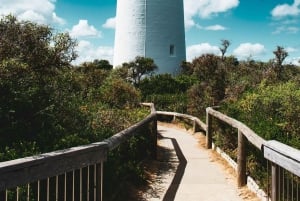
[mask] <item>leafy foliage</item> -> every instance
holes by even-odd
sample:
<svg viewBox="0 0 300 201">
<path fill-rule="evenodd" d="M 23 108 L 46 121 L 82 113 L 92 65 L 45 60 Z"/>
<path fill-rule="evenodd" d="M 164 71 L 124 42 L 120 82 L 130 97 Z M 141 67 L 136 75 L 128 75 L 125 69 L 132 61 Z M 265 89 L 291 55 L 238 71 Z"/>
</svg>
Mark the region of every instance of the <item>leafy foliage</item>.
<svg viewBox="0 0 300 201">
<path fill-rule="evenodd" d="M 158 68 L 154 62 L 154 60 L 150 58 L 148 58 L 137 56 L 134 61 L 128 63 L 124 63 L 123 66 L 124 67 L 128 69 L 128 77 L 131 82 L 136 86 L 138 86 L 142 78 L 143 77 L 144 77 L 147 75 L 152 75 L 157 68 Z"/>
<path fill-rule="evenodd" d="M 107 78 L 103 84 L 100 89 L 101 97 L 102 102 L 107 104 L 112 107 L 122 108 L 127 107 L 131 107 L 135 106 L 140 103 L 140 94 L 138 90 L 134 88 L 131 84 L 119 78 L 118 78 L 111 77 Z"/>
<path fill-rule="evenodd" d="M 0 53 L 0 137 L 0 160 L 7 160 L 28 155 L 84 144 L 100 140 L 129 124 L 130 120 L 120 122 L 115 119 L 126 117 L 125 112 L 105 121 L 119 122 L 120 126 L 114 125 L 116 129 L 108 125 L 95 123 L 94 115 L 100 113 L 93 107 L 105 108 L 102 113 L 113 108 L 123 109 L 128 106 L 135 106 L 139 101 L 139 92 L 131 85 L 122 79 L 109 76 L 112 72 L 110 63 L 103 60 L 96 60 L 91 63 L 86 63 L 79 67 L 72 68 L 70 63 L 75 57 L 74 47 L 76 42 L 71 40 L 67 34 L 53 34 L 52 29 L 46 26 L 26 21 L 18 21 L 14 16 L 7 16 L 0 20 Z M 112 94 L 114 99 L 109 99 Z"/>
<path fill-rule="evenodd" d="M 299 105 L 300 101 L 300 96 L 299 83 L 290 81 L 286 83 L 280 83 L 268 86 L 263 81 L 257 89 L 252 92 L 248 92 L 245 96 L 236 103 L 236 113 L 240 114 L 238 118 L 244 121 L 257 133 L 267 140 L 274 139 L 298 148 L 300 148 L 299 139 L 300 124 L 299 119 L 300 109 Z"/>
</svg>

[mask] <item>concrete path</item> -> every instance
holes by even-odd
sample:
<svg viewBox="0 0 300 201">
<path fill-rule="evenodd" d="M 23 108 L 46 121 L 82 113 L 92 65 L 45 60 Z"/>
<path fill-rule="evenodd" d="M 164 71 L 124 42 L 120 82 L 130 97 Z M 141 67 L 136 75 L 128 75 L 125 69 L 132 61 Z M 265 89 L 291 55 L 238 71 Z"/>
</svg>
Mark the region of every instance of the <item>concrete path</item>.
<svg viewBox="0 0 300 201">
<path fill-rule="evenodd" d="M 160 145 L 172 151 L 169 154 L 170 160 L 179 160 L 179 162 L 173 178 L 165 192 L 163 201 L 240 201 L 244 200 L 240 196 L 235 182 L 222 168 L 221 166 L 212 161 L 209 151 L 200 146 L 196 138 L 192 135 L 182 130 L 166 126 L 159 125 L 158 129 L 160 141 Z"/>
</svg>

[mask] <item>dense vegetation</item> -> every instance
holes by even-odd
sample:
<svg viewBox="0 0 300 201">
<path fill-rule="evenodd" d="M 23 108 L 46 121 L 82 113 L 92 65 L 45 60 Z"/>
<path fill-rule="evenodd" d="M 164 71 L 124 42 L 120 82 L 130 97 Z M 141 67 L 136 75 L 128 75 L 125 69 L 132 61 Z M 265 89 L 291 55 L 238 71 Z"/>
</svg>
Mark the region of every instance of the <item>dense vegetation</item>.
<svg viewBox="0 0 300 201">
<path fill-rule="evenodd" d="M 100 60 L 84 63 L 79 66 L 74 66 L 70 63 L 77 57 L 75 50 L 76 42 L 66 33 L 57 33 L 48 26 L 40 25 L 27 21 L 18 21 L 14 16 L 7 16 L 0 19 L 0 161 L 4 161 L 84 144 L 103 140 L 141 120 L 149 114 L 149 109 L 140 108 L 141 96 L 140 91 L 132 85 L 131 80 L 120 70 L 113 70 L 108 61 Z M 149 139 L 143 135 L 147 132 L 141 130 L 141 134 L 110 154 L 105 165 L 107 170 L 105 175 L 106 185 L 104 190 L 107 200 L 120 200 L 114 197 L 108 198 L 110 189 L 123 189 L 124 193 L 117 193 L 125 198 L 128 189 L 124 188 L 124 182 L 130 181 L 131 185 L 145 180 L 142 169 L 143 165 L 141 161 L 151 157 Z M 151 59 L 147 59 L 147 62 L 151 64 Z"/>
<path fill-rule="evenodd" d="M 259 135 L 267 140 L 277 140 L 294 147 L 300 149 L 300 109 L 299 105 L 300 101 L 300 67 L 290 64 L 284 64 L 284 59 L 289 55 L 283 48 L 278 46 L 274 53 L 275 58 L 267 62 L 260 62 L 252 60 L 240 61 L 231 56 L 227 57 L 223 54 L 222 56 L 218 56 L 210 54 L 204 55 L 194 59 L 191 63 L 185 61 L 182 65 L 182 72 L 179 76 L 171 77 L 159 75 L 143 80 L 149 87 L 150 91 L 143 96 L 146 100 L 154 102 L 159 110 L 174 110 L 178 112 L 187 113 L 194 115 L 205 121 L 205 108 L 209 106 L 220 106 L 219 109 L 224 113 L 246 124 Z M 236 159 L 237 147 L 237 131 L 225 124 L 218 121 L 214 121 L 214 142 L 229 154 L 232 158 Z M 252 177 L 254 177 L 261 186 L 266 189 L 267 185 L 267 165 L 261 153 L 255 148 L 249 144 L 247 152 L 248 157 L 247 166 L 247 170 Z M 183 86 L 179 80 L 183 77 L 185 77 Z M 157 88 L 161 84 L 165 86 Z M 142 93 L 146 92 L 143 88 Z"/>
<path fill-rule="evenodd" d="M 239 61 L 232 56 L 218 56 L 210 54 L 203 55 L 196 58 L 191 62 L 184 62 L 182 65 L 182 72 L 179 76 L 161 75 L 156 75 L 142 80 L 140 86 L 143 100 L 154 102 L 158 110 L 174 111 L 191 114 L 205 120 L 205 108 L 211 106 L 220 106 L 220 110 L 226 113 L 230 116 L 243 122 L 264 138 L 267 140 L 274 139 L 296 147 L 300 148 L 299 138 L 300 120 L 299 96 L 300 78 L 300 67 L 290 64 L 282 63 L 288 54 L 282 47 L 278 47 L 274 52 L 275 58 L 267 62 L 262 62 L 251 60 L 243 61 Z"/>
<path fill-rule="evenodd" d="M 142 101 L 155 103 L 157 110 L 174 111 L 191 114 L 205 119 L 205 107 L 218 105 L 222 111 L 246 124 L 265 139 L 275 139 L 300 149 L 300 68 L 290 64 L 284 64 L 284 60 L 289 54 L 279 45 L 274 52 L 274 58 L 268 62 L 262 62 L 251 60 L 239 61 L 232 56 L 225 56 L 230 41 L 222 40 L 220 48 L 222 55 L 218 56 L 210 54 L 202 55 L 190 62 L 183 62 L 181 68 L 181 74 L 174 76 L 167 74 L 156 75 L 154 71 L 158 68 L 151 58 L 138 57 L 133 61 L 114 70 L 107 60 L 96 60 L 76 66 L 70 64 L 77 56 L 74 50 L 76 43 L 67 33 L 56 33 L 50 27 L 26 21 L 18 21 L 14 16 L 5 16 L 0 21 L 0 161 L 8 160 L 30 155 L 93 142 L 100 141 L 144 118 L 150 112 L 137 106 Z M 140 144 L 147 145 L 145 138 L 141 137 L 130 142 L 126 148 L 122 148 L 118 151 L 111 154 L 112 160 L 107 163 L 112 171 L 119 173 L 110 179 L 119 181 L 124 187 L 128 180 L 143 181 L 143 175 L 140 161 L 136 161 L 130 156 L 135 156 L 134 145 Z M 232 131 L 224 125 L 219 125 L 222 132 L 226 131 L 224 135 L 215 134 L 214 138 L 219 145 L 233 154 L 236 150 L 234 135 L 229 135 Z M 259 165 L 249 162 L 249 171 L 255 171 Z M 128 155 L 120 161 L 120 151 Z M 254 152 L 252 157 L 258 157 Z M 256 175 L 263 174 L 257 171 Z M 111 169 L 112 165 L 117 169 Z"/>
<path fill-rule="evenodd" d="M 0 113 L 0 160 L 7 160 L 31 154 L 39 153 L 102 140 L 136 122 L 148 113 L 144 111 L 140 114 L 139 110 L 134 110 L 140 101 L 140 92 L 112 71 L 112 66 L 106 61 L 96 61 L 82 64 L 78 67 L 72 67 L 70 62 L 76 58 L 76 53 L 74 49 L 76 42 L 70 38 L 67 33 L 60 33 L 54 34 L 51 28 L 29 22 L 20 22 L 12 16 L 7 16 L 0 21 Z"/>
</svg>

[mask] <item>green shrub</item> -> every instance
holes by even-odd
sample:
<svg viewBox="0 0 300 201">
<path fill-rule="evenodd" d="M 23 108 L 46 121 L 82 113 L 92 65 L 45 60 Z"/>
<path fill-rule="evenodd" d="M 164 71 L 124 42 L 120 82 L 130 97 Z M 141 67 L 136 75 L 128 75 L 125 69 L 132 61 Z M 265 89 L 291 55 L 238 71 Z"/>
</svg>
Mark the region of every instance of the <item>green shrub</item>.
<svg viewBox="0 0 300 201">
<path fill-rule="evenodd" d="M 133 107 L 137 106 L 140 102 L 140 92 L 133 86 L 129 83 L 120 78 L 108 77 L 100 88 L 100 92 L 101 96 L 100 98 L 102 102 L 107 104 L 111 107 L 122 108 L 129 107 Z"/>
</svg>

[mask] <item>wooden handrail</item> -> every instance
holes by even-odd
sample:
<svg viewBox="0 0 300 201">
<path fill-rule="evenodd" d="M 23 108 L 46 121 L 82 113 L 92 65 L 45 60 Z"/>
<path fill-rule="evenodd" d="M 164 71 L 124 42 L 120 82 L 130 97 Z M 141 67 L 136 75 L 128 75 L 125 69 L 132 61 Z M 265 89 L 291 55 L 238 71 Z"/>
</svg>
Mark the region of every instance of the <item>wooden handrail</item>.
<svg viewBox="0 0 300 201">
<path fill-rule="evenodd" d="M 153 103 L 141 103 L 142 106 L 146 106 L 150 108 L 151 113 L 156 113 L 156 111 L 155 107 Z"/>
<path fill-rule="evenodd" d="M 140 105 L 150 107 L 151 114 L 141 121 L 128 128 L 101 142 L 94 143 L 39 155 L 0 163 L 0 200 L 1 198 L 1 193 L 7 189 L 43 179 L 59 175 L 76 169 L 80 169 L 91 165 L 101 163 L 106 160 L 108 152 L 116 148 L 122 143 L 135 135 L 148 124 L 152 124 L 150 129 L 154 131 L 151 137 L 155 141 L 154 145 L 156 148 L 157 115 L 173 116 L 173 120 L 177 117 L 187 119 L 193 123 L 195 132 L 197 127 L 206 132 L 206 136 L 207 148 L 211 148 L 212 138 L 212 117 L 216 118 L 238 129 L 238 154 L 237 158 L 238 168 L 238 177 L 237 181 L 239 186 L 246 185 L 246 139 L 263 153 L 265 158 L 272 162 L 272 201 L 277 201 L 278 192 L 278 166 L 284 168 L 300 178 L 300 151 L 276 141 L 266 141 L 244 124 L 210 107 L 206 109 L 206 124 L 196 117 L 190 115 L 173 112 L 159 111 L 155 110 L 154 104 L 150 103 L 143 103 Z"/>
<path fill-rule="evenodd" d="M 228 124 L 235 128 L 237 128 L 247 139 L 249 141 L 257 148 L 260 150 L 262 150 L 262 145 L 266 142 L 263 138 L 258 135 L 251 129 L 244 124 L 230 117 L 229 117 L 222 113 L 213 109 L 212 107 L 208 107 L 206 110 L 207 114 L 211 115 Z"/>
<path fill-rule="evenodd" d="M 300 150 L 291 147 L 287 145 L 274 140 L 273 140 L 266 142 L 264 145 L 264 157 L 270 161 L 282 167 L 291 172 L 299 177 L 300 177 Z"/>
<path fill-rule="evenodd" d="M 197 125 L 204 131 L 208 130 L 207 129 L 207 125 L 198 118 L 191 115 L 184 114 L 175 112 L 157 111 L 157 115 L 161 115 L 177 117 L 188 119 L 194 122 L 195 122 L 196 125 L 193 126 L 196 126 Z M 196 128 L 194 128 L 194 131 L 196 131 Z"/>
<path fill-rule="evenodd" d="M 272 201 L 276 201 L 279 200 L 279 194 L 280 190 L 279 185 L 279 167 L 281 167 L 287 170 L 297 176 L 300 177 L 300 150 L 296 149 L 284 144 L 274 140 L 264 143 L 263 149 L 264 153 L 264 157 L 268 160 L 272 162 L 272 189 L 271 193 Z"/>
<path fill-rule="evenodd" d="M 75 147 L 63 150 L 42 154 L 35 156 L 18 159 L 4 162 L 0 162 L 0 191 L 10 188 L 29 183 L 35 181 L 62 174 L 69 171 L 82 168 L 92 164 L 96 164 L 106 160 L 108 149 L 108 144 L 104 142 L 100 142 L 93 144 Z"/>
<path fill-rule="evenodd" d="M 156 117 L 156 115 L 155 113 L 151 113 L 151 114 L 141 121 L 120 132 L 105 140 L 103 141 L 106 142 L 108 145 L 109 151 L 113 150 L 114 149 L 120 145 L 122 143 L 127 140 L 131 137 L 136 134 L 138 130 L 142 128 L 150 122 L 153 121 L 155 121 Z"/>
<path fill-rule="evenodd" d="M 272 184 L 271 201 L 277 201 L 280 189 L 278 189 L 278 183 L 279 173 L 278 168 L 279 166 L 287 170 L 296 176 L 300 177 L 300 150 L 295 149 L 289 146 L 273 140 L 271 141 L 267 141 L 258 135 L 251 129 L 244 124 L 218 111 L 217 111 L 215 107 L 208 107 L 206 110 L 206 124 L 201 121 L 196 117 L 190 115 L 173 112 L 157 111 L 157 115 L 173 116 L 173 120 L 176 117 L 184 118 L 194 122 L 194 128 L 196 124 L 204 131 L 206 131 L 206 147 L 211 149 L 212 141 L 212 123 L 213 117 L 218 119 L 224 122 L 237 129 L 238 133 L 238 144 L 237 167 L 237 182 L 238 186 L 242 186 L 246 185 L 247 180 L 246 179 L 246 162 L 247 154 L 246 148 L 247 144 L 246 141 L 248 141 L 264 154 L 264 157 L 268 160 L 272 162 Z"/>
<path fill-rule="evenodd" d="M 6 200 L 5 192 L 7 189 L 14 188 L 18 186 L 26 185 L 38 181 L 48 179 L 52 177 L 56 177 L 57 181 L 56 187 L 58 188 L 58 176 L 64 174 L 65 174 L 65 181 L 67 183 L 66 174 L 73 171 L 73 186 L 74 184 L 74 171 L 78 169 L 82 175 L 82 169 L 89 166 L 93 166 L 92 170 L 96 172 L 94 181 L 95 183 L 93 188 L 98 188 L 92 192 L 96 197 L 97 201 L 102 199 L 103 163 L 107 158 L 108 152 L 116 148 L 123 142 L 130 139 L 131 137 L 135 135 L 148 124 L 151 123 L 151 127 L 149 129 L 151 134 L 150 138 L 153 145 L 153 157 L 156 157 L 157 125 L 156 113 L 154 105 L 155 104 L 147 103 L 141 105 L 150 107 L 151 114 L 141 121 L 126 129 L 101 142 L 94 143 L 90 144 L 52 152 L 38 155 L 4 162 L 0 162 L 0 200 Z M 80 182 L 82 180 L 80 175 Z"/>
</svg>

